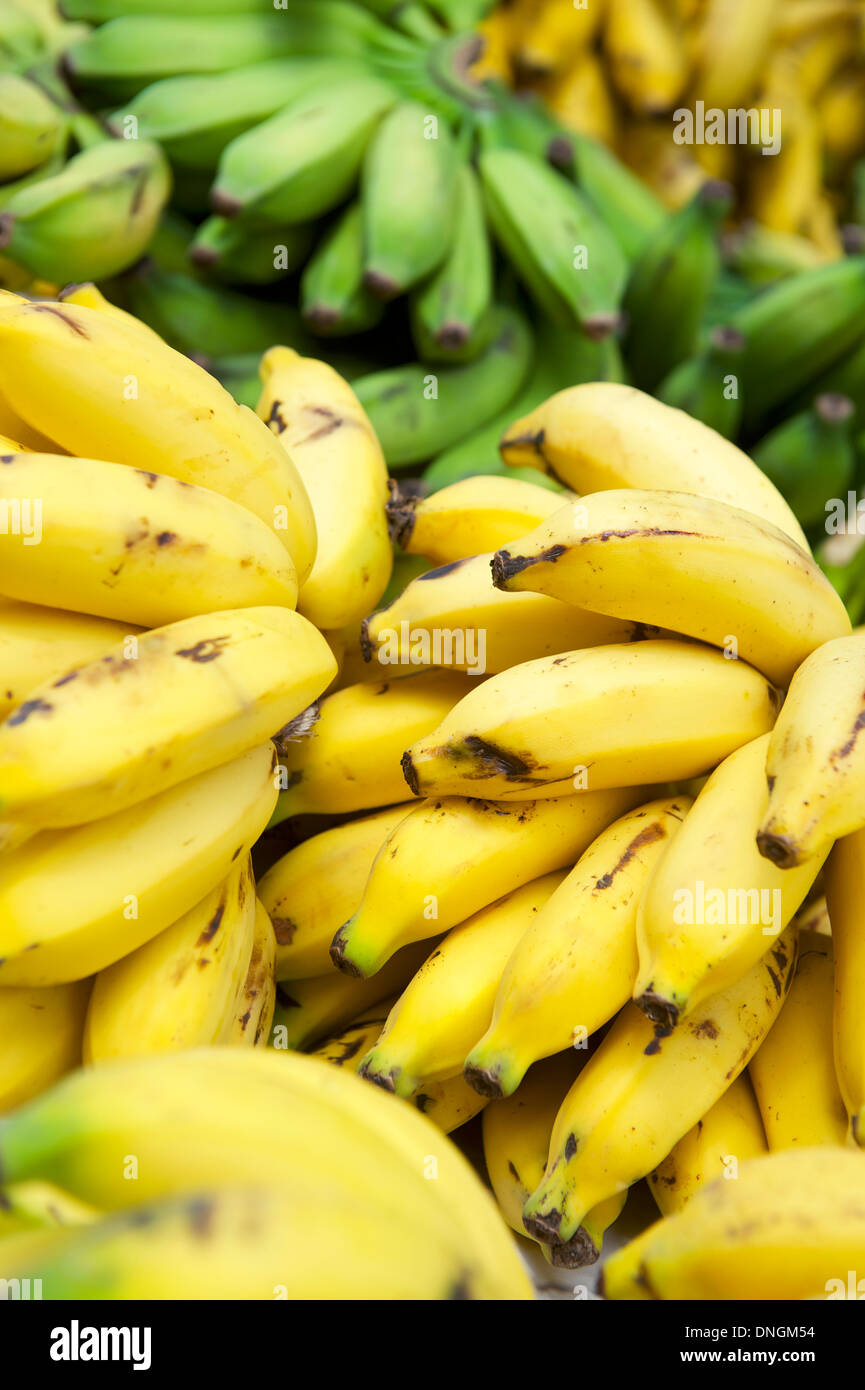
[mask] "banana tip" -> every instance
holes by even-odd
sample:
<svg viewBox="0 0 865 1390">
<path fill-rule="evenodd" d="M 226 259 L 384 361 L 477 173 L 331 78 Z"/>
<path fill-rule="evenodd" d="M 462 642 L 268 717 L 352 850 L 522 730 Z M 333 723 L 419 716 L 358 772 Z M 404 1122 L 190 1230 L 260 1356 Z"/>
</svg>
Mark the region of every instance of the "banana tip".
<svg viewBox="0 0 865 1390">
<path fill-rule="evenodd" d="M 358 1075 L 381 1089 L 393 1094 L 396 1090 L 396 1080 L 398 1073 L 398 1069 L 382 1072 L 373 1069 L 373 1065 L 372 1061 L 362 1065 L 358 1070 Z"/>
<path fill-rule="evenodd" d="M 582 1227 L 567 1241 L 550 1247 L 549 1256 L 551 1265 L 559 1268 L 574 1269 L 593 1264 L 599 1259 L 600 1252 L 586 1230 Z"/>
<path fill-rule="evenodd" d="M 193 245 L 188 252 L 188 258 L 196 265 L 203 267 L 210 267 L 218 263 L 219 257 L 215 249 L 211 247 L 202 245 L 197 246 Z"/>
<path fill-rule="evenodd" d="M 478 1094 L 491 1099 L 502 1099 L 504 1094 L 499 1076 L 490 1068 L 486 1068 L 469 1062 L 465 1065 L 463 1074 L 466 1081 Z"/>
<path fill-rule="evenodd" d="M 624 316 L 618 312 L 600 312 L 583 320 L 581 325 L 584 333 L 594 342 L 599 342 L 623 330 L 625 322 Z"/>
<path fill-rule="evenodd" d="M 772 832 L 765 830 L 760 830 L 757 836 L 757 846 L 760 854 L 778 868 L 787 869 L 798 866 L 802 860 L 798 847 L 791 836 Z"/>
<path fill-rule="evenodd" d="M 416 768 L 413 761 L 411 750 L 406 750 L 403 754 L 401 760 L 401 766 L 404 778 L 411 791 L 414 796 L 420 796 L 419 781 Z"/>
<path fill-rule="evenodd" d="M 243 211 L 243 205 L 239 200 L 224 192 L 215 186 L 210 192 L 210 206 L 216 214 L 229 219 L 237 217 Z"/>
<path fill-rule="evenodd" d="M 652 990 L 645 990 L 635 1001 L 637 1005 L 646 1016 L 659 1028 L 666 1034 L 674 1028 L 679 1018 L 679 1008 L 674 1002 Z"/>
<path fill-rule="evenodd" d="M 542 1244 L 549 1245 L 558 1245 L 562 1243 L 559 1234 L 562 1216 L 560 1211 L 554 1209 L 548 1212 L 523 1214 L 523 1224 L 527 1233 Z"/>
<path fill-rule="evenodd" d="M 444 350 L 450 352 L 459 350 L 468 344 L 471 334 L 467 325 L 458 321 L 449 321 L 442 325 L 435 335 L 435 342 Z"/>
<path fill-rule="evenodd" d="M 361 969 L 345 955 L 348 943 L 348 922 L 334 936 L 330 949 L 330 957 L 335 968 L 345 975 L 361 979 L 365 977 Z"/>
<path fill-rule="evenodd" d="M 392 277 L 370 268 L 363 275 L 363 285 L 377 298 L 384 300 L 389 300 L 397 296 L 400 292 L 400 287 Z"/>
</svg>

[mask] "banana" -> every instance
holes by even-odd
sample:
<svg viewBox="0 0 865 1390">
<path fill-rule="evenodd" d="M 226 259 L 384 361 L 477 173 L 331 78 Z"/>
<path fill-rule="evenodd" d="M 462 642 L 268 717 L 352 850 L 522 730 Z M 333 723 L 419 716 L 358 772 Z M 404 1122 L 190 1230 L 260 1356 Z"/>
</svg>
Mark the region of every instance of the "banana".
<svg viewBox="0 0 865 1390">
<path fill-rule="evenodd" d="M 356 182 L 368 140 L 397 97 L 392 87 L 371 74 L 363 73 L 323 88 L 314 87 L 291 100 L 281 111 L 234 139 L 223 152 L 209 198 L 214 211 L 230 218 L 241 213 L 289 225 L 306 222 L 343 202 Z"/>
<path fill-rule="evenodd" d="M 658 399 L 668 406 L 681 410 L 728 440 L 735 441 L 741 425 L 743 404 L 739 389 L 739 372 L 745 346 L 743 334 L 726 325 L 716 325 L 711 331 L 706 345 L 694 355 L 671 370 L 656 387 Z"/>
<path fill-rule="evenodd" d="M 414 808 L 388 836 L 374 861 L 359 908 L 334 937 L 331 954 L 335 964 L 346 973 L 363 977 L 374 976 L 400 946 L 449 930 L 501 896 L 542 875 L 571 864 L 602 829 L 640 799 L 640 789 L 589 792 L 545 802 L 500 803 L 456 798 L 424 802 Z"/>
<path fill-rule="evenodd" d="M 265 1047 L 270 1036 L 275 1011 L 276 993 L 275 969 L 276 965 L 276 938 L 269 916 L 260 900 L 255 901 L 253 943 L 246 977 L 236 1007 L 235 1016 L 227 1038 L 228 1043 L 247 1047 Z"/>
<path fill-rule="evenodd" d="M 514 421 L 501 439 L 501 455 L 508 466 L 532 466 L 550 472 L 578 493 L 583 494 L 625 487 L 690 492 L 748 511 L 780 528 L 807 550 L 805 535 L 787 503 L 746 454 L 699 422 L 633 388 L 613 382 L 585 383 L 559 392 L 528 415 Z"/>
<path fill-rule="evenodd" d="M 653 877 L 640 905 L 637 931 L 640 965 L 633 996 L 649 1017 L 668 1027 L 696 1008 L 706 1009 L 708 996 L 732 986 L 747 973 L 794 916 L 815 881 L 827 852 L 813 856 L 793 871 L 782 871 L 758 853 L 754 833 L 766 806 L 765 763 L 770 735 L 764 735 L 734 752 L 721 763 L 700 792 L 682 830 Z"/>
<path fill-rule="evenodd" d="M 623 1006 L 630 997 L 638 967 L 636 936 L 637 910 L 650 875 L 689 812 L 690 798 L 658 800 L 633 810 L 603 830 L 534 918 L 513 948 L 501 977 L 490 1024 L 465 1058 L 465 1077 L 481 1094 L 511 1097 L 534 1062 L 572 1047 L 584 1048 L 587 1040 Z"/>
<path fill-rule="evenodd" d="M 683 1209 L 692 1198 L 712 1181 L 737 1180 L 740 1162 L 768 1152 L 762 1119 L 747 1073 L 742 1073 L 698 1122 L 673 1148 L 666 1158 L 648 1176 L 648 1183 L 662 1215 L 668 1216 Z"/>
<path fill-rule="evenodd" d="M 67 608 L 96 617 L 152 627 L 231 607 L 270 605 L 295 608 L 298 584 L 291 559 L 273 531 L 247 509 L 207 489 L 109 462 L 32 452 L 4 455 L 0 476 L 0 498 L 11 516 L 20 518 L 18 535 L 13 528 L 0 539 L 4 559 L 0 589 L 7 597 L 49 606 L 60 597 Z"/>
<path fill-rule="evenodd" d="M 0 892 L 0 985 L 41 986 L 81 979 L 108 966 L 158 934 L 197 903 L 227 876 L 235 859 L 249 850 L 263 829 L 276 801 L 273 746 L 265 745 L 226 765 L 187 781 L 124 812 L 72 830 L 41 832 L 5 856 Z"/>
<path fill-rule="evenodd" d="M 481 476 L 461 480 L 426 497 L 400 493 L 398 487 L 393 490 L 387 509 L 393 539 L 406 553 L 423 555 L 439 567 L 496 549 L 544 520 L 563 504 L 564 499 L 547 489 L 515 478 Z"/>
<path fill-rule="evenodd" d="M 650 240 L 658 234 L 667 217 L 664 207 L 653 191 L 600 141 L 590 135 L 577 132 L 572 137 L 578 182 L 618 241 L 629 262 L 636 260 Z"/>
<path fill-rule="evenodd" d="M 62 288 L 57 296 L 58 302 L 80 306 L 113 315 L 121 323 L 138 334 L 150 334 L 152 344 L 161 344 L 160 336 L 132 314 L 106 298 L 94 283 L 85 281 L 77 284 L 70 284 Z M 50 449 L 46 447 L 35 452 L 58 452 L 57 445 Z"/>
<path fill-rule="evenodd" d="M 826 902 L 830 915 L 835 967 L 835 996 L 833 1026 L 835 1067 L 839 1086 L 849 1116 L 852 1139 L 865 1148 L 865 1036 L 861 1006 L 862 990 L 865 985 L 865 954 L 862 943 L 860 906 L 862 886 L 865 881 L 865 833 L 859 831 L 839 839 L 830 854 L 825 868 Z"/>
<path fill-rule="evenodd" d="M 155 629 L 135 639 L 132 645 L 37 688 L 0 726 L 0 814 L 56 830 L 120 812 L 254 749 L 301 714 L 331 681 L 337 666 L 324 638 L 305 619 L 283 607 L 229 610 Z"/>
<path fill-rule="evenodd" d="M 800 950 L 796 974 L 780 1017 L 750 1063 L 749 1072 L 759 1106 L 770 1151 L 798 1146 L 843 1145 L 847 1137 L 847 1115 L 833 1065 L 832 1021 L 833 1007 L 833 966 L 831 938 L 811 932 L 800 932 Z"/>
<path fill-rule="evenodd" d="M 197 229 L 188 251 L 190 261 L 213 277 L 244 285 L 263 285 L 270 284 L 297 270 L 306 260 L 313 243 L 313 234 L 308 226 L 281 227 L 276 233 L 272 227 L 260 227 L 241 218 L 229 219 L 213 216 L 206 219 Z M 265 307 L 259 302 L 255 302 L 258 313 Z"/>
<path fill-rule="evenodd" d="M 0 216 L 0 249 L 36 276 L 58 282 L 101 279 L 121 272 L 137 261 L 149 243 L 170 193 L 171 179 L 168 166 L 158 146 L 152 142 L 108 140 L 72 156 L 61 173 L 47 177 L 5 198 Z"/>
<path fill-rule="evenodd" d="M 863 681 L 865 674 L 865 635 L 857 631 L 848 637 L 823 644 L 796 671 L 769 745 L 765 768 L 769 787 L 768 807 L 760 819 L 757 844 L 761 854 L 787 871 L 829 851 L 833 841 L 865 827 L 865 798 L 862 791 L 862 768 L 865 752 L 859 742 Z"/>
<path fill-rule="evenodd" d="M 418 363 L 381 370 L 359 378 L 353 385 L 359 400 L 369 416 L 390 468 L 425 461 L 463 438 L 470 422 L 475 428 L 494 417 L 512 401 L 527 376 L 531 364 L 532 336 L 527 320 L 516 309 L 497 305 L 493 310 L 490 343 L 477 359 L 464 365 L 429 366 Z"/>
<path fill-rule="evenodd" d="M 453 228 L 451 244 L 439 266 L 417 290 L 411 308 L 413 338 L 420 354 L 426 360 L 453 360 L 476 356 L 486 345 L 490 328 L 493 285 L 492 251 L 486 228 L 480 184 L 472 166 L 465 162 L 456 171 L 453 190 Z"/>
<path fill-rule="evenodd" d="M 255 915 L 255 887 L 249 857 L 237 861 L 227 879 L 171 926 L 97 975 L 88 1009 L 84 1043 L 84 1062 L 94 1062 L 228 1042 L 236 1004 L 247 974 L 252 953 Z"/>
<path fill-rule="evenodd" d="M 621 326 L 620 305 L 628 270 L 624 256 L 585 196 L 561 174 L 521 150 L 490 149 L 480 155 L 479 168 L 486 204 L 487 216 L 497 241 L 542 312 L 558 325 L 579 328 L 591 338 L 604 338 Z"/>
<path fill-rule="evenodd" d="M 603 38 L 605 52 L 614 84 L 634 112 L 646 116 L 659 115 L 672 109 L 685 87 L 688 77 L 688 66 L 682 35 L 660 0 L 609 0 Z"/>
<path fill-rule="evenodd" d="M 614 148 L 618 137 L 619 113 L 604 64 L 600 56 L 592 47 L 577 55 L 573 62 L 545 78 L 540 85 L 546 103 L 559 122 L 567 129 L 570 135 L 592 140 Z M 570 140 L 572 152 L 577 142 Z"/>
<path fill-rule="evenodd" d="M 41 451 L 55 451 L 62 452 L 57 444 L 50 440 L 43 434 L 29 425 L 14 410 L 4 396 L 0 392 L 0 447 L 4 452 Z"/>
<path fill-rule="evenodd" d="M 854 403 L 846 396 L 834 392 L 817 395 L 809 409 L 788 417 L 755 445 L 752 451 L 753 460 L 777 486 L 805 525 L 812 526 L 826 522 L 826 498 L 847 497 L 848 488 L 853 487 L 856 461 L 854 445 L 851 436 L 851 420 L 855 410 Z"/>
<path fill-rule="evenodd" d="M 732 190 L 728 184 L 711 179 L 704 183 L 689 203 L 669 217 L 649 239 L 632 269 L 622 306 L 628 318 L 625 352 L 635 385 L 652 391 L 669 371 L 687 359 L 695 350 L 710 291 L 720 269 L 720 255 L 717 243 L 718 227 L 731 208 Z"/>
<path fill-rule="evenodd" d="M 483 1150 L 487 1172 L 503 1217 L 515 1232 L 523 1236 L 527 1234 L 522 1221 L 522 1207 L 543 1176 L 555 1116 L 583 1061 L 568 1051 L 534 1066 L 516 1094 L 503 1101 L 487 1106 L 482 1119 Z M 541 1246 L 554 1265 L 573 1268 L 592 1263 L 600 1257 L 605 1230 L 617 1219 L 628 1195 L 623 1191 L 588 1213 L 582 1225 L 568 1242 L 554 1247 Z"/>
<path fill-rule="evenodd" d="M 291 849 L 270 867 L 258 884 L 259 897 L 272 922 L 277 942 L 276 978 L 295 980 L 326 974 L 330 967 L 329 947 L 335 933 L 359 906 L 372 862 L 385 839 L 411 808 L 412 803 L 396 806 L 318 833 Z"/>
<path fill-rule="evenodd" d="M 818 935 L 831 937 L 832 933 L 831 924 L 825 895 L 815 895 L 811 894 L 794 919 L 800 932 L 810 931 Z M 824 873 L 829 871 L 827 865 Z"/>
<path fill-rule="evenodd" d="M 100 659 L 122 643 L 128 637 L 138 635 L 138 630 L 119 623 L 12 600 L 0 599 L 0 720 L 4 720 L 32 689 L 62 677 L 72 669 Z"/>
<path fill-rule="evenodd" d="M 362 981 L 341 974 L 329 966 L 326 974 L 307 979 L 282 981 L 276 985 L 275 1007 L 268 1045 L 278 1051 L 306 1049 L 357 1016 L 358 1012 L 376 1005 L 393 993 L 402 991 L 422 964 L 429 950 L 429 942 L 422 942 L 397 953 L 374 978 Z"/>
<path fill-rule="evenodd" d="M 561 870 L 528 882 L 451 930 L 422 965 L 390 1011 L 381 1034 L 359 1064 L 359 1075 L 406 1099 L 428 1085 L 460 1074 L 469 1047 L 488 1023 L 503 969 L 524 932 L 528 931 L 565 875 Z"/>
<path fill-rule="evenodd" d="M 57 984 L 52 988 L 0 988 L 0 1052 L 4 1061 L 0 1081 L 0 1113 L 5 1113 L 44 1091 L 63 1075 L 80 1064 L 84 1023 L 91 982 Z"/>
<path fill-rule="evenodd" d="M 471 687 L 469 677 L 450 671 L 421 672 L 408 680 L 365 682 L 345 688 L 325 697 L 317 708 L 319 716 L 309 736 L 281 748 L 282 790 L 273 823 L 301 813 L 339 813 L 366 809 L 406 800 L 406 788 L 400 765 L 401 754 L 412 740 L 428 732 Z"/>
<path fill-rule="evenodd" d="M 771 729 L 779 702 L 776 691 L 754 669 L 711 648 L 671 640 L 649 641 L 589 648 L 516 666 L 484 682 L 450 710 L 439 726 L 406 751 L 402 764 L 405 777 L 415 796 L 470 795 L 533 797 L 564 794 L 566 789 L 605 788 L 685 779 L 706 773 L 737 748 Z"/>
<path fill-rule="evenodd" d="M 321 239 L 307 262 L 300 279 L 300 300 L 304 320 L 313 332 L 320 335 L 356 333 L 374 327 L 382 318 L 384 311 L 383 303 L 363 284 L 363 241 L 362 212 L 359 200 L 355 200 L 339 213 L 332 226 Z"/>
<path fill-rule="evenodd" d="M 507 591 L 542 592 L 612 616 L 653 623 L 722 648 L 752 664 L 777 685 L 786 685 L 802 661 L 822 643 L 849 632 L 849 618 L 839 597 L 811 557 L 774 524 L 725 503 L 684 493 L 651 492 L 634 489 L 597 493 L 563 509 L 527 537 L 496 553 L 492 563 L 493 583 Z"/>
<path fill-rule="evenodd" d="M 0 1249 L 5 1251 L 8 1235 L 87 1223 L 99 1217 L 97 1210 L 71 1197 L 53 1184 L 33 1181 L 14 1184 L 4 1188 L 4 1201 L 0 1216 Z"/>
<path fill-rule="evenodd" d="M 4 182 L 18 178 L 33 171 L 45 163 L 62 143 L 64 132 L 64 123 L 61 112 L 36 83 L 14 73 L 2 72 L 0 76 L 0 181 Z"/>
<path fill-rule="evenodd" d="M 251 411 L 236 405 L 218 382 L 194 363 L 112 315 L 78 306 L 18 302 L 0 299 L 0 390 L 23 417 L 36 426 L 48 417 L 61 445 L 79 456 L 109 459 L 151 472 L 157 460 L 161 473 L 210 488 L 252 511 L 274 529 L 292 557 L 301 583 L 311 571 L 315 550 L 314 521 L 309 501 L 290 459 Z"/>
<path fill-rule="evenodd" d="M 314 511 L 318 541 L 316 559 L 297 606 L 318 628 L 339 629 L 360 621 L 382 597 L 391 575 L 392 555 L 385 510 L 388 493 L 387 469 L 379 442 L 350 385 L 327 363 L 297 353 L 288 348 L 273 347 L 264 355 L 260 369 L 264 388 L 256 410 L 294 460 Z"/>
<path fill-rule="evenodd" d="M 588 1210 L 647 1175 L 719 1098 L 742 1071 L 779 1014 L 796 965 L 797 937 L 790 929 L 736 985 L 716 995 L 671 1033 L 658 1029 L 633 1005 L 626 1006 L 574 1083 L 555 1119 L 545 1176 L 524 1207 L 524 1226 L 535 1238 L 551 1245 L 567 1241 L 575 1233 Z"/>
<path fill-rule="evenodd" d="M 820 99 L 818 111 L 822 147 L 829 167 L 845 169 L 861 152 L 862 144 L 861 132 L 865 123 L 865 78 L 860 67 L 839 72 Z"/>
<path fill-rule="evenodd" d="M 737 1182 L 716 1181 L 697 1194 L 682 1212 L 656 1224 L 611 1258 L 604 1271 L 603 1290 L 607 1299 L 651 1298 L 701 1300 L 794 1300 L 857 1297 L 848 1291 L 848 1270 L 861 1268 L 865 1245 L 860 1199 L 865 1172 L 865 1158 L 854 1153 L 819 1147 L 764 1155 L 742 1164 Z"/>
<path fill-rule="evenodd" d="M 0 29 L 0 65 L 11 71 L 28 69 L 45 54 L 45 38 L 42 28 L 35 17 L 22 6 L 6 1 Z"/>
<path fill-rule="evenodd" d="M 539 12 L 531 18 L 521 33 L 517 57 L 521 69 L 532 74 L 542 74 L 557 70 L 573 62 L 575 58 L 593 42 L 603 18 L 605 7 L 602 3 L 575 8 L 571 0 L 547 0 Z"/>
<path fill-rule="evenodd" d="M 694 91 L 708 108 L 715 107 L 727 110 L 747 103 L 763 71 L 772 46 L 773 33 L 781 10 L 789 8 L 789 0 L 782 6 L 778 0 L 708 0 L 705 12 L 700 18 L 696 39 L 696 66 L 692 78 Z"/>
<path fill-rule="evenodd" d="M 826 263 L 827 257 L 811 241 L 800 235 L 770 230 L 750 220 L 724 238 L 725 260 L 731 270 L 738 272 L 755 285 L 781 280 L 801 271 L 810 270 Z"/>
</svg>

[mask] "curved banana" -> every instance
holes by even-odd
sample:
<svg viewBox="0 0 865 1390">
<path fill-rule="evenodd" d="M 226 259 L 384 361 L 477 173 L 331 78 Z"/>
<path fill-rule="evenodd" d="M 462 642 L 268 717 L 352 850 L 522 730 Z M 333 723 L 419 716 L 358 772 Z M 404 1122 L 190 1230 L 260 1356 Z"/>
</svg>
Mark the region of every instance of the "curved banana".
<svg viewBox="0 0 865 1390">
<path fill-rule="evenodd" d="M 659 115 L 671 109 L 682 92 L 688 79 L 688 64 L 682 35 L 661 0 L 609 0 L 603 39 L 609 67 L 614 84 L 634 112 L 646 116 Z"/>
<path fill-rule="evenodd" d="M 696 37 L 696 71 L 693 78 L 695 91 L 707 108 L 718 107 L 727 110 L 747 103 L 763 71 L 771 46 L 780 10 L 789 8 L 775 0 L 750 0 L 744 4 L 737 0 L 708 0 L 704 14 L 700 17 Z"/>
<path fill-rule="evenodd" d="M 865 889 L 865 831 L 859 831 L 838 841 L 830 853 L 825 870 L 826 900 L 830 915 L 835 966 L 835 995 L 833 1024 L 835 1068 L 838 1082 L 850 1120 L 851 1135 L 856 1142 L 865 1148 L 865 1021 L 861 1003 L 865 986 L 865 943 L 861 927 L 861 906 Z"/>
<path fill-rule="evenodd" d="M 0 720 L 4 719 L 34 688 L 55 680 L 74 668 L 98 660 L 122 644 L 127 637 L 138 635 L 140 629 L 117 622 L 35 604 L 0 598 Z"/>
<path fill-rule="evenodd" d="M 529 1067 L 539 1059 L 573 1047 L 584 1048 L 589 1037 L 618 1012 L 630 997 L 637 971 L 636 923 L 638 906 L 650 876 L 688 813 L 690 797 L 657 800 L 630 812 L 601 832 L 528 926 L 511 953 L 499 983 L 491 1023 L 465 1059 L 465 1076 L 481 1094 L 510 1097 L 520 1085 Z"/>
<path fill-rule="evenodd" d="M 10 1110 L 44 1091 L 63 1075 L 80 1064 L 84 1023 L 91 982 L 84 980 L 76 983 L 56 985 L 52 988 L 0 988 L 0 1113 Z"/>
<path fill-rule="evenodd" d="M 0 1217 L 0 1250 L 5 1250 L 7 1237 L 13 1234 L 87 1223 L 96 1219 L 99 1214 L 96 1209 L 72 1197 L 54 1184 L 30 1180 L 4 1187 L 4 1202 Z"/>
<path fill-rule="evenodd" d="M 688 494 L 631 489 L 597 493 L 561 510 L 530 535 L 497 552 L 492 563 L 493 583 L 507 591 L 539 591 L 609 615 L 656 624 L 715 645 L 751 663 L 777 685 L 786 685 L 801 662 L 826 640 L 849 634 L 850 621 L 841 599 L 811 557 L 772 524 L 724 503 Z"/>
<path fill-rule="evenodd" d="M 404 552 L 425 556 L 438 567 L 494 550 L 542 522 L 565 502 L 562 495 L 520 479 L 490 475 L 479 475 L 462 479 L 423 498 L 401 494 L 397 487 L 387 509 L 393 537 Z"/>
<path fill-rule="evenodd" d="M 275 1009 L 276 995 L 275 969 L 276 965 L 276 939 L 270 919 L 261 902 L 257 900 L 255 906 L 253 941 L 248 970 L 236 1007 L 235 1017 L 226 1039 L 229 1044 L 254 1047 L 265 1047 L 271 1031 Z"/>
<path fill-rule="evenodd" d="M 738 1176 L 739 1162 L 768 1152 L 761 1115 L 747 1073 L 742 1073 L 687 1134 L 682 1137 L 663 1161 L 648 1176 L 648 1184 L 662 1215 L 668 1216 L 682 1209 L 698 1191 L 716 1179 L 736 1180 Z"/>
</svg>

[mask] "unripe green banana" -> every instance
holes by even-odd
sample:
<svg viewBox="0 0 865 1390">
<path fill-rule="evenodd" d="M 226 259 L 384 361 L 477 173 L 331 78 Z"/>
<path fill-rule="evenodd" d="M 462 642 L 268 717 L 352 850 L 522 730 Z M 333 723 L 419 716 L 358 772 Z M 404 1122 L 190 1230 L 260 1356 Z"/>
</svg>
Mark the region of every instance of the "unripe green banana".
<svg viewBox="0 0 865 1390">
<path fill-rule="evenodd" d="M 315 249 L 302 274 L 300 284 L 301 309 L 304 320 L 313 332 L 321 335 L 358 333 L 374 327 L 383 318 L 384 304 L 363 285 L 363 239 L 362 214 L 359 201 L 354 201 L 342 212 Z"/>
<path fill-rule="evenodd" d="M 581 327 L 590 337 L 600 338 L 615 330 L 621 323 L 619 307 L 627 275 L 627 263 L 616 242 L 579 190 L 553 169 L 523 152 L 501 148 L 482 153 L 479 162 L 488 215 L 495 237 L 534 299 L 552 321 L 563 326 Z"/>
<path fill-rule="evenodd" d="M 137 261 L 149 243 L 171 189 L 170 171 L 159 146 L 143 141 L 106 140 L 72 157 L 62 172 L 26 187 L 5 201 L 0 219 L 0 249 L 35 275 L 54 282 L 98 280 L 118 273 Z"/>
<path fill-rule="evenodd" d="M 630 276 L 623 304 L 629 320 L 625 351 L 635 385 L 650 392 L 666 374 L 693 353 L 708 295 L 721 265 L 717 239 L 718 226 L 732 204 L 732 188 L 721 181 L 707 181 L 687 205 L 672 215 L 648 241 Z"/>
<path fill-rule="evenodd" d="M 530 329 L 523 316 L 510 307 L 498 306 L 494 311 L 494 331 L 489 347 L 475 362 L 462 366 L 444 366 L 434 373 L 418 363 L 371 374 L 354 383 L 355 391 L 371 420 L 390 467 L 423 462 L 463 437 L 470 424 L 476 426 L 502 411 L 515 396 L 529 369 L 532 346 Z"/>
<path fill-rule="evenodd" d="M 97 25 L 119 18 L 138 15 L 175 15 L 179 6 L 172 0 L 62 0 L 61 9 L 65 17 Z M 208 17 L 212 16 L 262 13 L 268 6 L 260 0 L 184 0 L 182 8 L 187 15 Z"/>
<path fill-rule="evenodd" d="M 725 259 L 729 266 L 755 284 L 770 283 L 826 263 L 826 257 L 813 242 L 803 236 L 784 232 L 750 221 L 725 238 Z"/>
<path fill-rule="evenodd" d="M 860 427 L 865 418 L 865 337 L 851 352 L 833 365 L 825 374 L 812 384 L 811 390 L 802 393 L 802 397 L 795 400 L 794 405 L 804 408 L 809 404 L 814 392 L 820 393 L 838 393 L 850 398 L 855 404 Z"/>
<path fill-rule="evenodd" d="M 25 71 L 45 54 L 45 37 L 37 19 L 11 0 L 4 0 L 0 17 L 0 70 L 14 72 Z"/>
<path fill-rule="evenodd" d="M 4 182 L 21 177 L 42 166 L 59 147 L 64 135 L 65 125 L 61 112 L 34 82 L 12 73 L 0 73 L 0 181 Z"/>
<path fill-rule="evenodd" d="M 571 133 L 558 124 L 532 92 L 525 92 L 516 97 L 503 83 L 491 82 L 489 86 L 496 96 L 496 105 L 488 111 L 482 108 L 477 115 L 478 132 L 482 149 L 507 148 L 515 149 L 571 174 L 574 170 L 574 150 Z"/>
<path fill-rule="evenodd" d="M 420 356 L 425 360 L 467 360 L 475 357 L 488 343 L 491 326 L 492 276 L 492 252 L 486 228 L 481 191 L 474 169 L 467 163 L 459 168 L 456 178 L 453 238 L 447 256 L 427 282 L 418 288 L 411 307 L 413 337 Z"/>
<path fill-rule="evenodd" d="M 721 325 L 711 330 L 707 345 L 699 352 L 673 369 L 663 380 L 655 393 L 659 399 L 699 420 L 726 438 L 735 441 L 741 424 L 742 400 L 739 385 L 739 370 L 745 347 L 744 337 L 737 329 Z"/>
<path fill-rule="evenodd" d="M 855 408 L 849 397 L 828 392 L 817 397 L 810 408 L 788 418 L 757 443 L 751 451 L 754 460 L 780 491 L 805 527 L 826 521 L 826 500 L 832 498 L 846 499 L 848 489 L 854 485 L 855 451 L 851 433 L 851 424 Z"/>
<path fill-rule="evenodd" d="M 305 261 L 313 242 L 313 231 L 309 226 L 301 225 L 279 229 L 247 223 L 243 218 L 228 219 L 213 215 L 200 225 L 196 232 L 188 253 L 191 262 L 212 276 L 236 284 L 267 284 L 275 282 L 298 268 Z"/>
<path fill-rule="evenodd" d="M 288 225 L 309 221 L 342 202 L 353 189 L 370 135 L 397 98 L 393 88 L 373 76 L 365 74 L 338 84 L 334 89 L 314 89 L 293 100 L 284 110 L 232 141 L 222 155 L 211 195 L 213 209 L 224 216 L 234 217 L 242 212 Z"/>
<path fill-rule="evenodd" d="M 633 262 L 641 253 L 652 236 L 657 233 L 669 215 L 657 196 L 632 170 L 601 142 L 583 134 L 568 132 L 574 150 L 577 183 L 603 218 L 628 260 Z"/>
</svg>

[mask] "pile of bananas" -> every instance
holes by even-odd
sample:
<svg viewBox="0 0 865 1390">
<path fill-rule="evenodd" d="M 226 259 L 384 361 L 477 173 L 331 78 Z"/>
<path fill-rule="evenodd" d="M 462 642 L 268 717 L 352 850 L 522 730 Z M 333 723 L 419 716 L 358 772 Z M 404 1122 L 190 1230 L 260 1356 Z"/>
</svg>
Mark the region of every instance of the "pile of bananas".
<svg viewBox="0 0 865 1390">
<path fill-rule="evenodd" d="M 0 549 L 0 1172 L 0 1276 L 42 1279 L 43 1297 L 530 1297 L 505 1222 L 565 1269 L 594 1262 L 634 1183 L 648 1177 L 664 1217 L 606 1264 L 609 1297 L 820 1298 L 864 1258 L 865 1071 L 859 886 L 865 879 L 865 752 L 859 739 L 865 644 L 774 484 L 732 442 L 638 389 L 607 381 L 570 387 L 504 431 L 504 463 L 554 470 L 567 497 L 517 476 L 467 478 L 427 496 L 389 487 L 382 448 L 355 391 L 328 364 L 276 346 L 263 357 L 257 414 L 236 403 L 210 374 L 86 284 L 53 301 L 0 295 Z M 479 1114 L 486 1167 L 501 1216 L 448 1135 Z"/>
</svg>

